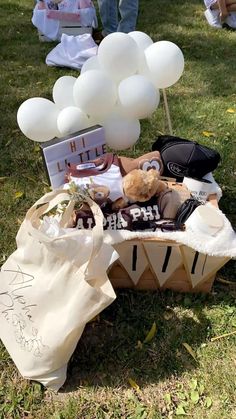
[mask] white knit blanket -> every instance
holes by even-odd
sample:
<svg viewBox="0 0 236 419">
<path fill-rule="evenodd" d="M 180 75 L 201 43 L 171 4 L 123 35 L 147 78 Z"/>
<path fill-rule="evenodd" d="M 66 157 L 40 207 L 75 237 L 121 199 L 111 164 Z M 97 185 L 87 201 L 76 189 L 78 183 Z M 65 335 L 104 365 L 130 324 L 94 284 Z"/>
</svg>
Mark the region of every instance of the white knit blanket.
<svg viewBox="0 0 236 419">
<path fill-rule="evenodd" d="M 216 236 L 207 235 L 199 232 L 197 233 L 189 229 L 186 231 L 181 231 L 165 232 L 159 231 L 153 232 L 149 231 L 141 232 L 133 232 L 126 230 L 109 230 L 104 231 L 104 241 L 109 244 L 115 244 L 123 242 L 125 240 L 151 238 L 158 238 L 170 240 L 186 245 L 201 253 L 211 256 L 223 256 L 232 258 L 236 258 L 236 234 L 230 222 L 224 214 L 218 209 L 224 220 L 224 226 Z"/>
</svg>

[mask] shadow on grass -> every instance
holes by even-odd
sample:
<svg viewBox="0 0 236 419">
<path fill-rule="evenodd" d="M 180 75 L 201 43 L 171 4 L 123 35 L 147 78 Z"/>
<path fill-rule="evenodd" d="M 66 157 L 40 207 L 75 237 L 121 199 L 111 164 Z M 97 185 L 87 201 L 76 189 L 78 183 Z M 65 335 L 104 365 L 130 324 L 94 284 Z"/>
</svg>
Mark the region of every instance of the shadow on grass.
<svg viewBox="0 0 236 419">
<path fill-rule="evenodd" d="M 226 294 L 219 294 L 217 302 L 215 295 L 198 294 L 194 295 L 175 294 L 169 291 L 161 293 L 157 292 L 137 292 L 129 290 L 122 291 L 120 290 L 114 303 L 101 313 L 99 322 L 90 323 L 85 330 L 69 364 L 67 381 L 61 391 L 66 393 L 77 390 L 80 385 L 112 387 L 129 386 L 128 378 L 132 378 L 141 386 L 163 381 L 176 375 L 180 376 L 185 371 L 191 371 L 198 367 L 198 362 L 194 360 L 182 344 L 186 342 L 195 350 L 203 343 L 207 342 L 211 333 L 211 323 L 204 313 L 204 308 L 209 308 L 213 305 L 228 304 L 233 298 Z M 141 348 L 139 342 L 143 342 L 154 321 L 157 326 L 157 332 L 155 336 L 149 343 L 143 344 Z"/>
</svg>

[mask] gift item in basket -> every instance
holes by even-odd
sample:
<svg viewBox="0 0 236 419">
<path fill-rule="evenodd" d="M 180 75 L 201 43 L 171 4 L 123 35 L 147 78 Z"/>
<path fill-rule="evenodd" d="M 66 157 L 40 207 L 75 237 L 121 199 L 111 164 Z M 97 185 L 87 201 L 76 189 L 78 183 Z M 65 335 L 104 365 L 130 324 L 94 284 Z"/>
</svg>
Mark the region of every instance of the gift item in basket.
<svg viewBox="0 0 236 419">
<path fill-rule="evenodd" d="M 128 203 L 136 202 L 137 203 L 147 201 L 153 197 L 156 199 L 155 203 L 158 204 L 159 211 L 161 218 L 174 219 L 177 211 L 180 206 L 186 199 L 190 198 L 190 193 L 185 185 L 169 181 L 163 181 L 160 177 L 158 170 L 150 168 L 150 170 L 134 169 L 124 176 L 122 181 L 124 197 L 114 202 L 113 209 L 118 209 L 126 207 Z"/>
<path fill-rule="evenodd" d="M 186 176 L 200 179 L 205 175 L 216 169 L 220 161 L 220 154 L 215 150 L 197 143 L 197 142 L 173 136 L 163 135 L 158 137 L 152 146 L 152 150 L 158 150 L 160 153 L 164 167 L 163 175 L 168 176 L 174 176 L 176 180 L 181 181 Z"/>
<path fill-rule="evenodd" d="M 202 205 L 202 203 L 198 200 L 194 198 L 190 198 L 186 200 L 182 203 L 182 204 L 177 211 L 175 219 L 177 224 L 177 225 L 181 225 L 185 223 L 185 222 L 199 205 Z"/>
<path fill-rule="evenodd" d="M 119 172 L 119 184 L 118 182 L 116 172 L 112 171 L 112 166 L 118 171 L 118 160 L 117 156 L 110 153 L 105 155 L 93 162 L 88 162 L 81 165 L 70 165 L 68 176 L 69 183 L 64 187 L 72 188 L 72 182 L 79 187 L 86 188 L 90 196 L 98 203 L 102 204 L 104 219 L 104 229 L 111 229 L 116 230 L 123 229 L 134 230 L 143 229 L 146 222 L 146 229 L 154 229 L 158 226 L 154 223 L 161 218 L 170 219 L 174 220 L 178 209 L 185 200 L 190 197 L 190 193 L 184 185 L 178 185 L 172 182 L 168 183 L 160 180 L 159 172 L 155 169 L 151 169 L 147 171 L 140 169 L 133 169 L 122 178 Z M 74 223 L 78 228 L 90 228 L 93 224 L 93 220 L 90 213 L 83 206 L 77 212 L 75 216 Z M 177 225 L 172 224 L 169 228 L 177 229 Z M 106 190 L 110 191 L 109 196 Z M 99 191 L 99 182 L 101 182 Z"/>
<path fill-rule="evenodd" d="M 124 208 L 114 211 L 111 204 L 105 205 L 102 209 L 104 219 L 103 220 L 103 226 L 104 230 L 128 230 L 132 231 L 139 230 L 141 225 L 143 230 L 146 225 L 146 230 L 151 229 L 153 230 L 156 221 L 160 219 L 160 216 L 157 203 L 155 198 L 143 203 L 142 202 L 128 205 Z M 78 229 L 85 229 L 93 227 L 95 222 L 92 213 L 88 210 L 79 209 L 74 212 L 71 220 L 70 227 L 74 227 Z"/>
<path fill-rule="evenodd" d="M 67 183 L 63 186 L 66 188 L 70 188 L 71 183 L 72 183 L 81 188 L 86 188 L 94 184 L 102 186 L 106 186 L 109 190 L 109 198 L 112 202 L 123 196 L 122 181 L 122 175 L 120 169 L 119 160 L 117 155 L 112 153 L 107 153 L 97 159 L 78 164 L 74 163 L 68 164 L 67 169 L 65 180 Z"/>
</svg>

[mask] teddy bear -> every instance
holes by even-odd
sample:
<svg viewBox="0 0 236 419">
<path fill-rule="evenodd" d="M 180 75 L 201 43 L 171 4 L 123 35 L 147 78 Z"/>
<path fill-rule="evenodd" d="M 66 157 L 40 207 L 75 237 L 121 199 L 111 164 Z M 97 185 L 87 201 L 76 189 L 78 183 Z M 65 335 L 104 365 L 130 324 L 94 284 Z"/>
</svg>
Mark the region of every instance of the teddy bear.
<svg viewBox="0 0 236 419">
<path fill-rule="evenodd" d="M 156 197 L 156 201 L 158 205 L 161 218 L 166 219 L 175 219 L 177 211 L 184 201 L 190 197 L 190 193 L 184 185 L 177 185 L 171 182 L 167 182 L 160 179 L 160 174 L 158 170 L 152 169 L 146 171 L 141 169 L 132 170 L 124 176 L 122 184 L 123 186 L 124 198 L 120 198 L 112 204 L 112 209 L 115 211 L 124 208 L 132 203 L 139 202 L 148 202 L 151 198 Z"/>
<path fill-rule="evenodd" d="M 133 169 L 123 177 L 122 182 L 123 190 L 124 194 L 124 198 L 120 198 L 114 202 L 113 201 L 112 208 L 114 210 L 118 210 L 124 208 L 128 205 L 132 203 L 149 201 L 152 197 L 163 191 L 167 189 L 167 185 L 164 181 L 160 180 L 160 176 L 159 171 L 155 169 L 151 169 L 147 171 L 140 169 Z"/>
</svg>

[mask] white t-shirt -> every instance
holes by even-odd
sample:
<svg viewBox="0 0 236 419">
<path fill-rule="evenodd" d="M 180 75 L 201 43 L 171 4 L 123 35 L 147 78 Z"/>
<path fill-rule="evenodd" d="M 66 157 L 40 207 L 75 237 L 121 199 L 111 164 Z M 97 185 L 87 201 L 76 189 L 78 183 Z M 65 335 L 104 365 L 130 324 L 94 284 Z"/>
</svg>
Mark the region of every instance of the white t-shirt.
<svg viewBox="0 0 236 419">
<path fill-rule="evenodd" d="M 67 175 L 69 182 L 64 185 L 64 188 L 68 189 L 71 183 L 73 182 L 80 187 L 85 188 L 89 185 L 94 184 L 108 187 L 110 191 L 109 198 L 112 202 L 119 198 L 124 197 L 122 183 L 122 176 L 120 170 L 118 157 L 112 153 L 108 153 L 96 159 L 84 163 L 74 164 L 69 167 L 68 166 Z"/>
</svg>

